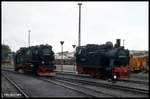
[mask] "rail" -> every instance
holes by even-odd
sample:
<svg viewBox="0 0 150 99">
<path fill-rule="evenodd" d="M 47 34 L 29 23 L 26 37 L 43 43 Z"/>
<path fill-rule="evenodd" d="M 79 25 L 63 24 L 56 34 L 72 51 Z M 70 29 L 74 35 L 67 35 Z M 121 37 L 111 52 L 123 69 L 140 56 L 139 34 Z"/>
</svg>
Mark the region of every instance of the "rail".
<svg viewBox="0 0 150 99">
<path fill-rule="evenodd" d="M 53 80 L 43 79 L 43 78 L 40 80 L 44 80 L 49 82 L 54 83 L 61 86 L 74 90 L 89 96 L 92 97 L 102 97 L 99 95 L 104 95 L 106 97 L 118 97 L 118 96 L 110 94 L 107 94 L 103 92 L 96 90 L 94 90 L 94 89 L 83 86 L 74 82 L 67 81 L 64 79 L 60 79 L 62 80 L 55 78 Z M 61 83 L 65 83 L 66 85 L 63 84 L 59 84 Z M 74 87 L 69 87 L 69 85 L 73 86 Z M 56 82 L 61 82 L 59 83 L 58 83 Z M 79 88 L 74 88 L 77 87 Z"/>
<path fill-rule="evenodd" d="M 101 86 L 109 88 L 117 89 L 124 90 L 132 92 L 136 92 L 144 94 L 149 94 L 149 91 L 148 90 L 136 88 L 123 86 L 110 84 L 111 83 L 106 83 L 96 82 L 90 81 L 83 79 L 85 80 L 71 78 L 63 77 L 57 77 L 59 76 L 55 77 L 55 78 L 69 81 L 74 82 L 78 82 L 84 84 L 92 85 L 97 86 Z"/>
<path fill-rule="evenodd" d="M 60 80 L 63 81 L 61 80 L 65 81 L 63 80 L 70 82 L 71 83 L 72 82 L 76 82 L 84 84 L 92 85 L 96 86 L 100 86 L 114 89 L 118 89 L 127 91 L 140 93 L 148 95 L 146 94 L 149 94 L 149 91 L 147 89 L 143 89 L 131 87 L 124 86 L 116 85 L 109 83 L 97 82 L 91 81 L 84 79 L 77 79 L 73 78 L 63 77 L 56 75 L 58 76 L 53 77 L 56 79 L 57 79 L 58 82 L 58 78 L 60 82 Z M 71 89 L 78 91 L 76 89 L 70 88 Z M 68 86 L 63 86 L 66 87 Z M 8 71 L 10 71 L 9 69 Z M 75 75 L 77 75 L 76 73 Z M 82 91 L 81 93 L 83 93 Z M 54 84 L 54 81 L 53 82 Z"/>
<path fill-rule="evenodd" d="M 150 83 L 148 82 L 143 80 L 139 80 L 125 79 L 118 79 L 117 81 L 125 82 L 129 82 L 139 84 L 144 84 L 148 85 Z M 77 74 L 73 72 L 63 72 L 57 71 L 57 74 L 68 75 L 76 76 L 84 78 L 89 78 L 91 77 L 90 76 L 83 74 Z M 92 79 L 98 79 L 96 78 L 90 78 Z"/>
<path fill-rule="evenodd" d="M 29 98 L 29 96 L 18 86 L 16 82 L 12 80 L 5 74 L 5 76 L 2 72 L 2 76 L 8 80 L 14 87 L 15 85 L 15 87 L 25 98 Z"/>
</svg>

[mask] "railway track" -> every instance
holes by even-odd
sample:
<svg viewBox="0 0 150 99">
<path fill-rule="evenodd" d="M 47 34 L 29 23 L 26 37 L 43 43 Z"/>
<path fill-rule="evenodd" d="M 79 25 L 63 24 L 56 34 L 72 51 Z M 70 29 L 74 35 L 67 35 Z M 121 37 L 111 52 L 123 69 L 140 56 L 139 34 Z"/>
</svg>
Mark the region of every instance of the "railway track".
<svg viewBox="0 0 150 99">
<path fill-rule="evenodd" d="M 68 79 L 68 78 L 66 79 L 65 77 L 61 78 L 62 77 L 55 76 L 53 79 L 53 80 L 58 81 L 61 83 L 64 83 L 64 81 L 67 85 L 68 88 L 68 85 L 76 86 L 80 87 L 78 90 L 83 88 L 86 89 L 86 94 L 91 95 L 93 97 L 99 97 L 98 93 L 99 94 L 107 95 L 109 97 L 123 97 L 121 96 L 125 97 L 123 96 L 128 97 L 124 94 L 130 93 L 125 91 L 129 91 L 133 93 L 132 94 L 138 93 L 139 94 L 145 94 L 147 97 L 148 93 L 148 90 L 144 90 L 136 88 L 124 87 L 122 85 L 120 89 L 120 86 L 104 85 L 103 87 L 106 87 L 107 86 L 108 90 L 111 90 L 112 92 L 112 94 L 110 91 L 106 92 L 107 90 L 104 89 L 106 88 L 102 88 L 100 84 L 98 83 L 99 86 L 95 86 L 98 84 L 95 85 L 95 83 L 91 83 L 91 81 L 89 85 L 89 82 L 83 81 L 79 80 L 81 81 L 78 80 L 77 82 L 77 79 Z M 119 90 L 117 89 L 123 90 L 122 93 L 123 94 L 125 95 L 119 95 L 121 91 L 119 91 L 113 90 L 115 89 Z M 48 81 L 49 78 L 44 79 Z M 89 90 L 93 92 L 88 92 Z M 111 87 L 112 89 L 108 89 Z M 82 92 L 85 92 L 83 91 L 79 90 Z M 117 92 L 114 93 L 114 91 L 115 91 Z M 93 86 L 94 84 L 94 88 Z"/>
<path fill-rule="evenodd" d="M 9 72 L 16 74 L 27 76 L 29 76 L 42 81 L 50 83 L 57 85 L 58 85 L 67 89 L 73 90 L 73 91 L 78 93 L 84 95 L 84 96 L 89 98 L 90 97 L 94 97 L 94 95 L 90 95 L 86 93 L 83 91 L 81 91 L 76 88 L 71 87 L 58 82 L 59 81 L 51 80 L 53 79 L 49 80 L 48 80 L 44 78 L 44 79 L 41 77 L 31 76 L 33 75 L 27 74 L 21 74 L 11 70 L 3 70 Z M 57 90 L 59 90 L 58 88 Z M 77 95 L 77 97 L 78 97 L 78 96 Z"/>
<path fill-rule="evenodd" d="M 144 80 L 140 80 L 126 79 L 119 79 L 116 81 L 127 82 L 128 82 L 140 84 L 144 84 L 148 85 L 149 83 L 149 82 Z M 57 74 L 65 75 L 69 75 L 76 76 L 84 78 L 90 78 L 89 76 L 90 75 L 81 74 L 77 74 L 73 72 L 63 72 L 57 71 Z M 98 79 L 96 78 L 91 78 L 92 79 Z"/>
<path fill-rule="evenodd" d="M 83 79 L 71 78 L 69 77 L 57 76 L 54 78 L 64 80 L 72 82 L 76 82 L 80 83 L 85 84 L 96 86 L 106 87 L 109 88 L 123 90 L 133 92 L 145 94 L 149 94 L 149 91 L 145 89 L 141 89 L 132 87 L 122 86 L 109 83 L 105 83 L 101 82 L 91 81 Z"/>
<path fill-rule="evenodd" d="M 90 75 L 82 74 L 77 74 L 76 72 L 62 71 L 64 72 L 58 71 L 57 72 L 56 70 L 57 74 L 65 75 L 69 75 L 76 76 L 84 78 L 90 78 L 89 76 Z M 118 79 L 118 81 L 125 82 L 127 82 L 139 84 L 144 84 L 149 85 L 149 83 L 147 80 L 146 82 L 144 78 L 144 80 L 140 80 L 126 79 Z M 12 70 L 12 68 L 7 68 L 9 67 L 3 69 L 9 70 L 8 69 Z M 91 78 L 92 79 L 98 79 L 96 78 Z M 140 76 L 139 78 L 141 78 Z M 134 76 L 133 75 L 133 77 L 134 77 Z M 135 77 L 136 77 L 136 76 L 135 75 Z"/>
<path fill-rule="evenodd" d="M 87 87 L 85 87 L 79 84 L 63 80 L 53 78 L 45 77 L 34 77 L 34 78 L 49 82 L 63 87 L 70 89 L 83 94 L 87 96 L 88 97 L 117 97 L 117 96 L 109 94 L 106 94 L 100 91 L 95 90 Z M 4 70 L 6 71 L 14 73 L 15 73 L 19 74 L 17 72 L 8 70 Z M 30 76 L 32 75 L 28 75 L 26 76 Z"/>
<path fill-rule="evenodd" d="M 135 88 L 129 87 L 124 86 L 114 85 L 110 83 L 95 82 L 86 80 L 82 78 L 85 77 L 87 76 L 80 75 L 84 77 L 81 78 L 83 79 L 78 79 L 73 77 L 72 78 L 66 77 L 62 77 L 66 75 L 64 73 L 61 75 L 63 76 L 58 76 L 57 74 L 57 76 L 51 79 L 47 78 L 42 78 L 42 80 L 48 81 L 59 85 L 65 87 L 79 92 L 85 94 L 89 95 L 91 97 L 98 97 L 98 93 L 112 97 L 118 97 L 115 95 L 107 94 L 101 91 L 96 91 L 98 90 L 93 89 L 83 86 L 84 85 L 88 85 L 100 87 L 106 87 L 108 89 L 114 89 L 112 90 L 116 89 L 118 90 L 129 91 L 135 93 L 136 91 L 136 93 L 148 95 L 149 93 L 149 91 L 144 89 Z M 86 89 L 86 91 L 84 90 L 78 90 L 82 88 L 82 89 Z M 75 86 L 79 88 L 70 87 L 73 86 Z M 88 93 L 87 90 L 90 90 Z M 71 75 L 69 74 L 71 73 L 67 74 L 67 75 Z M 9 71 L 11 70 L 6 70 Z M 58 74 L 58 72 L 56 73 Z M 69 84 L 70 86 L 68 86 Z M 93 94 L 90 94 L 91 93 Z"/>
<path fill-rule="evenodd" d="M 118 81 L 124 82 L 128 82 L 140 84 L 144 84 L 149 85 L 149 82 L 142 80 L 137 80 L 125 79 L 119 79 Z"/>
<path fill-rule="evenodd" d="M 19 85 L 14 81 L 9 78 L 5 73 L 5 76 L 2 72 L 2 76 L 10 82 L 21 94 L 24 98 L 29 98 L 29 95 L 23 91 Z M 3 96 L 4 98 L 4 95 Z"/>
<path fill-rule="evenodd" d="M 144 80 L 149 79 L 148 75 L 143 76 L 145 75 L 143 73 L 143 75 L 139 73 L 138 74 L 134 73 L 133 72 L 133 76 L 132 74 L 131 77 Z"/>
<path fill-rule="evenodd" d="M 60 79 L 54 78 L 50 80 L 47 78 L 42 79 L 44 78 L 40 79 L 42 78 L 39 79 L 54 83 L 61 86 L 74 90 L 84 94 L 91 97 L 119 97 L 116 95 L 108 94 L 101 91 L 96 90 L 88 87 L 86 86 L 81 85 L 83 84 L 79 84 L 75 82 L 72 82 Z M 74 87 L 69 87 L 72 86 Z"/>
<path fill-rule="evenodd" d="M 39 78 L 39 77 L 36 79 L 40 79 L 48 82 L 51 83 L 61 86 L 65 88 L 67 88 L 75 91 L 83 94 L 87 96 L 88 97 L 96 97 L 96 96 L 92 94 L 88 94 L 88 93 L 84 91 L 86 90 L 82 90 L 78 88 L 73 87 L 76 86 L 80 87 L 78 85 L 72 84 L 71 83 L 66 81 L 67 82 L 65 82 L 61 80 L 58 80 L 54 79 L 56 80 L 52 79 L 54 80 L 50 79 L 52 80 L 45 78 Z M 70 86 L 66 84 L 68 84 L 72 85 Z"/>
</svg>

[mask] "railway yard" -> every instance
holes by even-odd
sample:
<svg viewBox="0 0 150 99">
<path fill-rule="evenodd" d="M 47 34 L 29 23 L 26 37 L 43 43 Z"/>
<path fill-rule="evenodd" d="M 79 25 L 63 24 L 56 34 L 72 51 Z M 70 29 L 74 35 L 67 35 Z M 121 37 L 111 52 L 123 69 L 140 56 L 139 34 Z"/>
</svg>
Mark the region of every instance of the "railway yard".
<svg viewBox="0 0 150 99">
<path fill-rule="evenodd" d="M 149 80 L 148 73 L 146 74 L 131 74 L 130 78 L 126 79 L 121 79 L 116 82 L 117 83 L 108 82 L 108 81 L 95 78 L 91 78 L 87 75 L 80 74 L 76 74 L 76 72 L 68 71 L 63 71 L 63 72 L 56 70 L 56 76 L 52 77 L 46 77 L 32 76 L 31 74 L 27 73 L 22 74 L 17 72 L 11 67 L 7 67 L 3 66 L 2 69 L 2 85 L 1 83 L 2 89 L 2 97 L 15 97 L 19 98 L 26 97 L 24 98 L 33 97 L 88 97 L 86 98 L 95 97 L 112 97 L 110 98 L 117 97 L 143 97 L 148 98 L 149 96 Z M 62 67 L 66 68 L 69 67 L 70 69 L 69 65 L 65 67 L 65 65 Z"/>
<path fill-rule="evenodd" d="M 3 27 L 2 44 L 1 51 L 2 49 L 1 62 L 1 97 L 4 98 L 149 98 L 149 63 L 148 37 L 148 20 L 148 2 L 113 2 L 108 3 L 102 2 L 86 2 L 82 5 L 82 1 L 76 5 L 77 2 L 62 2 L 58 3 L 54 2 L 19 2 L 6 2 L 8 1 L 2 3 L 2 23 Z M 83 21 L 81 21 L 81 5 L 83 6 Z M 10 12 L 14 12 L 12 18 L 8 16 L 12 16 Z M 78 11 L 75 5 L 79 7 Z M 83 31 L 81 29 L 81 24 L 83 27 Z M 28 34 L 25 32 L 28 28 Z M 75 31 L 76 27 L 79 30 Z M 83 33 L 81 39 L 81 33 Z M 77 20 L 78 22 L 78 28 L 77 25 Z M 76 35 L 77 31 L 78 35 Z"/>
</svg>

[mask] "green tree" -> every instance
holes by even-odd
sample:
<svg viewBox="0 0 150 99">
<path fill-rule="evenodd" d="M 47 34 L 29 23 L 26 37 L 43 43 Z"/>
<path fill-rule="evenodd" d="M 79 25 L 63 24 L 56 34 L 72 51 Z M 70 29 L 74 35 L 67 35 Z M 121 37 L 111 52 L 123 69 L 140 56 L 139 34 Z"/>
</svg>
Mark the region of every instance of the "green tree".
<svg viewBox="0 0 150 99">
<path fill-rule="evenodd" d="M 11 50 L 9 46 L 7 45 L 2 44 L 2 57 L 5 58 L 9 56 L 7 55 L 11 53 Z"/>
</svg>

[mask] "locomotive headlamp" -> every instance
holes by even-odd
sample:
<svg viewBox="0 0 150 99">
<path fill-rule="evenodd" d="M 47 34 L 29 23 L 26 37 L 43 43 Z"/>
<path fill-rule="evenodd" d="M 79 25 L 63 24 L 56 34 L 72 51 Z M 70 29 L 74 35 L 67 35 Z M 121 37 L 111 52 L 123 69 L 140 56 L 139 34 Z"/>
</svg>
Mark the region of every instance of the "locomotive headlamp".
<svg viewBox="0 0 150 99">
<path fill-rule="evenodd" d="M 115 75 L 113 75 L 113 78 L 116 79 L 118 77 Z"/>
</svg>

